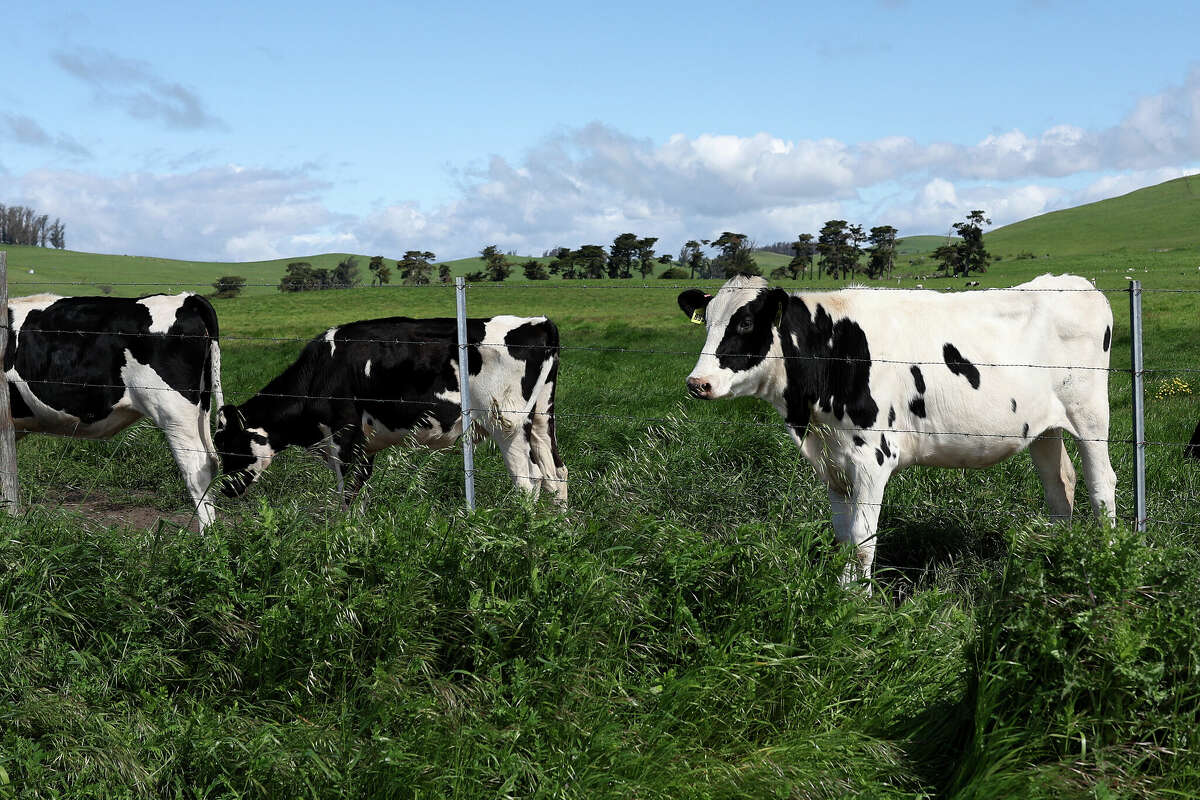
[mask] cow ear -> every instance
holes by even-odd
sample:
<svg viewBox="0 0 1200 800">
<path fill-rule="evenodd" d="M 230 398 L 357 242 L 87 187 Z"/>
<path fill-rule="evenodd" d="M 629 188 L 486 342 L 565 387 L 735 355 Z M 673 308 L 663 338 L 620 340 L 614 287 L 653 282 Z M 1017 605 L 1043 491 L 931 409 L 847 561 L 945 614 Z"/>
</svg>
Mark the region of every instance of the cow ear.
<svg viewBox="0 0 1200 800">
<path fill-rule="evenodd" d="M 684 314 L 690 318 L 693 323 L 703 324 L 705 309 L 713 297 L 697 289 L 688 289 L 678 295 L 678 304 Z"/>
<path fill-rule="evenodd" d="M 230 404 L 222 406 L 219 410 L 217 420 L 217 426 L 218 430 L 223 430 L 229 427 L 238 427 L 241 420 L 241 416 L 236 406 Z"/>
<path fill-rule="evenodd" d="M 786 313 L 790 299 L 790 295 L 784 289 L 774 288 L 769 291 L 768 296 L 768 307 L 774 307 L 772 315 L 774 327 L 779 326 L 785 313 Z"/>
</svg>

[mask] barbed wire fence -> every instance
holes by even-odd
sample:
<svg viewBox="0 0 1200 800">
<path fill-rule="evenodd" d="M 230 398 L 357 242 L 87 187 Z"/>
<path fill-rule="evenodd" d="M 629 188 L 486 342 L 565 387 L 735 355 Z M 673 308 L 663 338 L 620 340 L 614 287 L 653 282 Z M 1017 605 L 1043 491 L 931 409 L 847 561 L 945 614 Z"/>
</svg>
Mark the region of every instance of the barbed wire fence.
<svg viewBox="0 0 1200 800">
<path fill-rule="evenodd" d="M 1119 516 L 1141 531 L 1150 523 L 1200 527 L 1200 522 L 1149 517 L 1146 505 L 1146 455 L 1148 447 L 1186 447 L 1187 441 L 1148 440 L 1145 429 L 1145 382 L 1147 375 L 1200 373 L 1200 366 L 1145 369 L 1143 348 L 1142 299 L 1144 294 L 1200 295 L 1200 289 L 1146 289 L 1136 280 L 1126 289 L 1100 289 L 1103 293 L 1128 295 L 1131 345 L 1129 367 L 995 362 L 974 362 L 976 367 L 1049 370 L 1098 370 L 1129 377 L 1132 403 L 1132 434 L 1130 438 L 1083 439 L 1131 449 L 1134 463 L 1131 492 L 1133 511 Z M 476 467 L 474 460 L 475 435 L 468 435 L 474 421 L 485 422 L 489 414 L 549 414 L 533 410 L 474 407 L 468 370 L 459 370 L 462 430 L 464 500 L 468 510 L 476 507 L 475 476 L 506 476 L 513 480 L 554 482 L 560 479 L 541 474 L 525 475 Z M 502 284 L 469 284 L 461 277 L 454 281 L 457 341 L 437 343 L 456 347 L 460 364 L 466 362 L 471 347 L 505 347 L 502 343 L 467 342 L 467 295 L 470 290 L 558 289 L 603 290 L 636 289 L 678 291 L 698 284 L 670 282 L 616 285 L 579 281 L 566 285 L 528 282 L 514 286 Z M 783 420 L 768 422 L 739 419 L 724 420 L 554 409 L 553 416 L 564 421 L 573 419 L 609 421 L 648 430 L 650 426 L 680 423 L 689 425 L 758 426 L 784 430 Z M 678 350 L 567 343 L 556 347 L 560 354 L 575 351 L 607 353 L 632 357 L 655 356 L 701 356 L 697 350 Z M 962 430 L 929 430 L 889 426 L 870 428 L 874 432 L 936 437 L 969 437 L 1032 440 L 1020 434 Z M 12 415 L 4 413 L 9 391 L 0 377 L 0 473 L 15 486 L 17 474 L 14 450 L 9 464 L 3 442 L 13 431 Z M 432 406 L 432 401 L 389 396 L 372 398 L 357 396 L 267 393 L 282 398 L 314 400 L 346 400 Z M 52 384 L 81 389 L 119 389 L 170 390 L 166 387 L 137 387 L 33 378 L 20 378 L 32 392 L 40 385 Z M 221 341 L 266 344 L 294 343 L 304 347 L 313 337 L 231 335 L 220 336 Z M 18 281 L 12 286 L 26 288 L 57 286 L 71 291 L 98 285 L 78 282 Z M 152 283 L 105 284 L 144 291 L 155 289 L 178 290 L 199 285 L 180 282 L 168 284 Z M 1016 292 L 1089 292 L 1095 289 L 1010 287 L 975 291 Z M 400 346 L 430 345 L 430 339 L 398 340 L 346 339 L 346 343 L 359 341 Z M 890 359 L 883 353 L 864 360 L 874 364 L 934 365 L 943 363 Z M 41 330 L 42 333 L 94 336 L 116 332 L 72 330 Z M 5 300 L 8 288 L 5 265 L 0 251 L 0 300 Z M 897 291 L 896 287 L 851 286 L 840 291 Z M 770 358 L 799 358 L 847 362 L 846 357 L 802 356 L 766 356 Z M 261 392 L 238 388 L 227 392 L 232 397 L 250 397 Z M 446 283 L 394 288 L 450 289 Z M 0 325 L 0 356 L 9 326 Z M 72 438 L 69 434 L 32 431 L 49 437 Z M 191 334 L 142 334 L 123 332 L 119 335 L 187 336 Z M 826 292 L 834 289 L 800 287 L 803 292 Z M 15 493 L 7 505 L 17 509 Z M 895 502 L 877 504 L 897 508 Z M 1018 519 L 1023 515 L 1001 511 Z"/>
</svg>

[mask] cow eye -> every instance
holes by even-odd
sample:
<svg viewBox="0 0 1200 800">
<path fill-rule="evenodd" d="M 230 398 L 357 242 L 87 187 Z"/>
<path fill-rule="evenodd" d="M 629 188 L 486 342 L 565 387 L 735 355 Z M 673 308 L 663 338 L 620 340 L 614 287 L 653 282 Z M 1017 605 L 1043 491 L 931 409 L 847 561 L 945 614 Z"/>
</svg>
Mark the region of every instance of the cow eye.
<svg viewBox="0 0 1200 800">
<path fill-rule="evenodd" d="M 743 334 L 749 333 L 753 328 L 753 321 L 749 318 L 743 318 L 738 324 L 736 333 Z"/>
</svg>

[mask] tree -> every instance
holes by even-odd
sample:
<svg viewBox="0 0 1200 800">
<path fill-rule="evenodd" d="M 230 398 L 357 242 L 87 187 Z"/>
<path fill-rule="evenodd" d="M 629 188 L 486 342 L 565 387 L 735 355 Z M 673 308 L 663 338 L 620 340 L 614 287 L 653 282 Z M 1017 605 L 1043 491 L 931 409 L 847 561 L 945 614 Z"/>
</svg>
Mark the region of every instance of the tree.
<svg viewBox="0 0 1200 800">
<path fill-rule="evenodd" d="M 821 257 L 821 270 L 832 277 L 844 277 L 849 261 L 851 248 L 849 236 L 848 223 L 844 220 L 828 220 L 819 232 L 816 248 Z"/>
<path fill-rule="evenodd" d="M 603 245 L 583 245 L 574 254 L 574 261 L 578 268 L 578 276 L 589 279 L 600 279 L 604 277 L 607 258 Z"/>
<path fill-rule="evenodd" d="M 778 268 L 772 272 L 772 278 L 789 278 L 797 281 L 803 273 L 809 272 L 814 257 L 816 253 L 816 247 L 811 234 L 801 234 L 789 247 L 794 256 L 787 266 Z"/>
<path fill-rule="evenodd" d="M 662 264 L 670 268 L 674 260 L 672 254 L 666 253 L 657 257 L 658 263 Z"/>
<path fill-rule="evenodd" d="M 551 275 L 559 274 L 565 272 L 568 267 L 570 260 L 570 248 L 560 247 L 549 250 L 547 254 L 551 259 L 547 267 L 548 273 Z"/>
<path fill-rule="evenodd" d="M 973 271 L 984 272 L 991 260 L 990 254 L 986 251 L 983 241 L 983 225 L 991 225 L 991 220 L 986 218 L 984 210 L 971 210 L 967 216 L 965 221 L 953 224 L 953 228 L 962 240 L 956 245 L 957 255 L 954 273 L 968 275 Z"/>
<path fill-rule="evenodd" d="M 894 227 L 885 225 L 871 228 L 869 237 L 870 247 L 868 256 L 867 273 L 872 278 L 880 278 L 885 274 L 890 277 L 894 264 L 897 231 Z"/>
<path fill-rule="evenodd" d="M 60 220 L 57 218 L 51 227 L 50 240 L 52 247 L 59 249 L 65 249 L 65 228 Z"/>
<path fill-rule="evenodd" d="M 49 222 L 49 216 L 45 214 L 39 215 L 31 208 L 20 206 L 6 206 L 0 203 L 0 245 L 7 244 L 28 245 L 45 247 L 49 244 L 61 250 L 65 245 L 65 230 L 60 220 L 56 219 L 52 226 Z"/>
<path fill-rule="evenodd" d="M 863 250 L 862 246 L 867 239 L 867 235 L 864 231 L 862 225 L 856 224 L 848 227 L 848 236 L 851 249 L 848 258 L 847 268 L 849 276 L 858 271 L 859 271 L 861 258 Z"/>
<path fill-rule="evenodd" d="M 278 289 L 282 292 L 297 292 L 323 288 L 321 281 L 311 264 L 307 262 L 292 262 L 287 265 L 285 274 L 281 280 Z M 321 271 L 322 273 L 326 273 L 325 269 Z"/>
<path fill-rule="evenodd" d="M 371 258 L 368 267 L 372 275 L 372 286 L 379 285 L 381 286 L 390 282 L 391 270 L 386 264 L 382 255 Z"/>
<path fill-rule="evenodd" d="M 337 264 L 331 275 L 331 286 L 325 288 L 352 288 L 360 283 L 357 258 L 351 254 Z"/>
<path fill-rule="evenodd" d="M 224 276 L 219 278 L 212 284 L 215 291 L 213 298 L 225 299 L 235 297 L 242 291 L 247 279 L 241 276 Z"/>
<path fill-rule="evenodd" d="M 679 263 L 689 269 L 689 277 L 693 279 L 697 277 L 697 273 L 702 277 L 709 277 L 709 262 L 701 247 L 708 245 L 708 240 L 688 240 L 680 251 Z"/>
<path fill-rule="evenodd" d="M 638 270 L 643 279 L 654 273 L 654 246 L 659 239 L 656 237 L 647 237 L 638 240 L 636 247 L 638 262 Z"/>
<path fill-rule="evenodd" d="M 633 256 L 637 249 L 639 241 L 638 237 L 632 233 L 622 233 L 615 238 L 610 248 L 607 263 L 607 270 L 609 278 L 632 278 L 631 270 Z"/>
<path fill-rule="evenodd" d="M 439 282 L 445 284 L 450 282 L 451 276 L 451 269 L 449 264 L 442 262 L 438 267 L 438 274 Z"/>
<path fill-rule="evenodd" d="M 535 259 L 530 259 L 523 263 L 523 273 L 528 280 L 548 280 L 550 276 L 543 263 Z"/>
<path fill-rule="evenodd" d="M 434 252 L 409 250 L 405 252 L 404 256 L 397 264 L 404 285 L 427 285 L 431 282 L 432 260 L 435 256 Z"/>
<path fill-rule="evenodd" d="M 712 269 L 713 273 L 718 276 L 751 275 L 762 275 L 752 256 L 752 244 L 746 235 L 739 233 L 725 231 L 716 239 L 712 241 L 712 246 L 718 249 L 721 253 L 713 260 Z"/>
<path fill-rule="evenodd" d="M 511 274 L 512 268 L 508 263 L 504 255 L 500 253 L 496 245 L 488 245 L 480 251 L 484 264 L 484 272 L 489 280 L 495 282 L 502 282 Z"/>
<path fill-rule="evenodd" d="M 957 273 L 958 250 L 956 246 L 952 244 L 945 244 L 938 247 L 931 253 L 931 257 L 941 265 L 941 269 L 945 274 Z"/>
</svg>

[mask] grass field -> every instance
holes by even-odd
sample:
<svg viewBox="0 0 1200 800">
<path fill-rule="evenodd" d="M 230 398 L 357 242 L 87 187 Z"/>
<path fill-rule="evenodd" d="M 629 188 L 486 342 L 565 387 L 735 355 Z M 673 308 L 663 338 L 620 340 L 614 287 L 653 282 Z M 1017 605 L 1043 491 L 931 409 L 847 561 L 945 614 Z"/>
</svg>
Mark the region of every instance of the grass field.
<svg viewBox="0 0 1200 800">
<path fill-rule="evenodd" d="M 563 331 L 558 435 L 571 475 L 571 508 L 563 513 L 515 497 L 495 451 L 479 452 L 479 512 L 464 514 L 460 453 L 392 450 L 380 458 L 364 510 L 348 517 L 338 510 L 329 472 L 305 452 L 286 453 L 244 500 L 220 503 L 221 522 L 210 535 L 111 524 L 127 508 L 149 506 L 171 519 L 188 518 L 182 483 L 158 432 L 141 425 L 113 444 L 29 438 L 19 452 L 27 516 L 0 520 L 0 798 L 15 797 L 943 797 L 1189 797 L 1200 793 L 1200 469 L 1179 455 L 1200 413 L 1200 369 L 1199 295 L 1153 290 L 1145 295 L 1148 440 L 1148 466 L 1150 518 L 1148 533 L 1050 526 L 1027 454 L 985 471 L 911 469 L 892 479 L 881 518 L 877 591 L 871 599 L 837 588 L 842 556 L 831 544 L 828 501 L 771 410 L 759 401 L 686 402 L 682 386 L 704 338 L 677 310 L 675 281 L 472 286 L 467 295 L 470 315 L 547 313 Z M 335 323 L 381 315 L 451 316 L 454 291 L 433 287 L 253 295 L 215 302 L 223 326 L 226 397 L 240 401 L 291 361 L 305 340 Z M 1118 291 L 1134 273 L 1149 290 L 1200 289 L 1200 248 L 1003 261 L 981 280 L 1002 287 L 1045 272 L 1076 272 Z M 1131 509 L 1130 384 L 1125 372 L 1110 379 L 1119 510 Z M 1128 366 L 1128 298 L 1114 292 L 1113 367 Z M 962 280 L 930 279 L 926 287 L 961 288 Z"/>
</svg>

